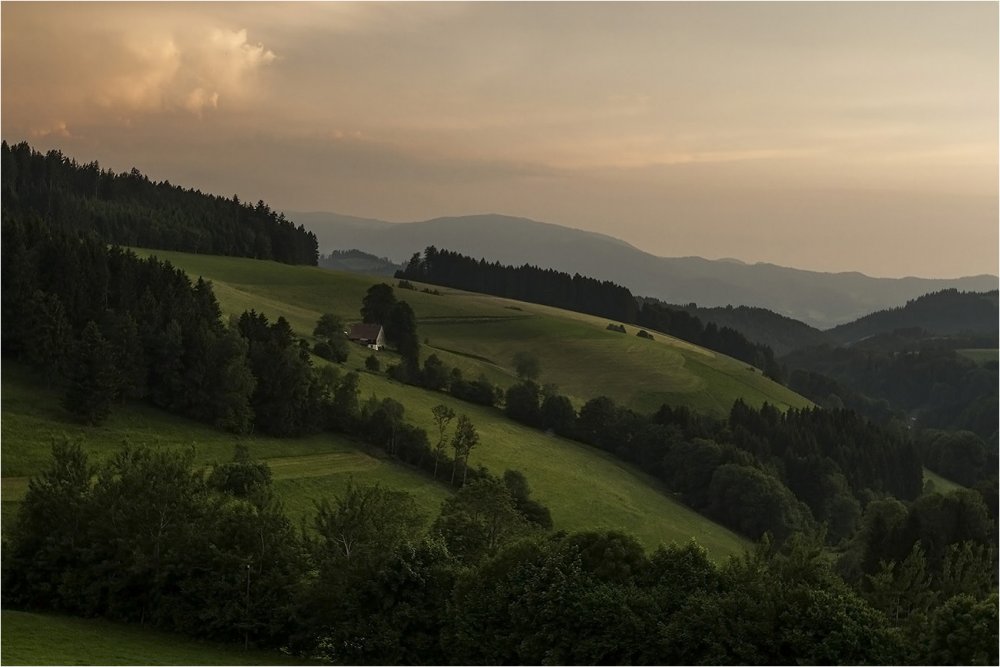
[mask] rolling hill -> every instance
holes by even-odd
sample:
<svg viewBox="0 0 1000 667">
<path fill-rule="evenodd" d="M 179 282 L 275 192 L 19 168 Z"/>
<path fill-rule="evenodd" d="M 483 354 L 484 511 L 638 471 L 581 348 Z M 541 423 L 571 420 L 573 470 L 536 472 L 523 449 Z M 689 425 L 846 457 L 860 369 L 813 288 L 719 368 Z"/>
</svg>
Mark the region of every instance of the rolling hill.
<svg viewBox="0 0 1000 667">
<path fill-rule="evenodd" d="M 60 405 L 60 395 L 23 369 L 9 366 L 4 368 L 1 435 L 5 444 L 2 465 L 3 523 L 7 531 L 30 478 L 46 466 L 52 442 L 65 436 L 80 444 L 93 460 L 106 459 L 125 443 L 179 449 L 194 448 L 196 465 L 208 466 L 231 459 L 236 444 L 242 444 L 271 467 L 277 489 L 288 515 L 297 523 L 314 515 L 313 501 L 343 492 L 351 478 L 358 483 L 377 483 L 412 494 L 424 518 L 431 521 L 450 492 L 448 486 L 387 458 L 358 442 L 328 433 L 295 439 L 231 435 L 138 403 L 120 407 L 103 427 L 81 427 Z M 537 499 L 549 506 L 557 529 L 621 529 L 633 533 L 649 547 L 695 539 L 720 561 L 744 548 L 747 541 L 674 500 L 654 479 L 600 451 L 511 422 L 498 412 L 363 373 L 362 396 L 392 397 L 406 405 L 406 417 L 423 428 L 432 429 L 431 408 L 439 402 L 471 417 L 483 441 L 469 460 L 472 466 L 484 465 L 498 473 L 510 467 L 524 471 Z M 353 359 L 348 364 L 355 368 L 361 365 Z"/>
<path fill-rule="evenodd" d="M 857 272 L 823 273 L 760 263 L 751 265 L 735 260 L 709 260 L 697 257 L 660 258 L 609 236 L 526 219 L 497 215 L 484 215 L 444 218 L 408 223 L 394 223 L 321 212 L 286 212 L 290 219 L 316 233 L 321 252 L 354 248 L 402 262 L 429 245 L 508 264 L 529 264 L 614 281 L 641 295 L 679 304 L 696 303 L 704 307 L 739 305 L 762 307 L 822 329 L 845 323 L 874 311 L 894 306 L 926 293 L 948 288 L 977 291 L 996 290 L 998 277 L 986 275 L 951 279 L 896 278 L 873 278 Z"/>
<path fill-rule="evenodd" d="M 545 306 L 439 287 L 437 295 L 415 290 L 397 290 L 397 297 L 410 303 L 417 315 L 419 333 L 426 354 L 435 353 L 449 365 L 460 367 L 467 378 L 482 374 L 503 387 L 514 384 L 513 355 L 520 350 L 530 350 L 542 360 L 542 383 L 554 383 L 578 405 L 602 393 L 639 412 L 652 413 L 664 402 L 723 417 L 737 398 L 757 407 L 765 401 L 782 408 L 807 406 L 809 402 L 743 363 L 658 332 L 652 341 L 636 337 L 637 327 L 627 326 L 625 335 L 608 330 L 606 319 Z M 367 288 L 386 279 L 308 267 L 290 267 L 271 262 L 160 251 L 142 251 L 168 261 L 193 276 L 210 280 L 225 313 L 238 313 L 252 308 L 271 316 L 283 315 L 298 333 L 309 335 L 321 313 L 331 312 L 348 321 L 359 319 L 359 308 Z"/>
<path fill-rule="evenodd" d="M 397 290 L 417 311 L 426 355 L 432 351 L 473 378 L 482 373 L 503 386 L 513 384 L 512 357 L 517 350 L 531 349 L 542 361 L 542 381 L 555 383 L 578 404 L 601 393 L 646 412 L 667 401 L 717 415 L 725 414 L 737 395 L 755 406 L 767 401 L 783 407 L 808 405 L 806 400 L 738 362 L 660 334 L 652 341 L 607 330 L 604 319 L 447 289 L 439 295 Z M 414 493 L 422 510 L 431 517 L 449 490 L 424 476 L 387 460 L 346 438 L 327 434 L 292 440 L 259 437 L 240 439 L 139 404 L 118 409 L 106 425 L 96 428 L 79 427 L 59 405 L 58 393 L 14 364 L 4 369 L 2 436 L 5 442 L 3 463 L 4 513 L 9 518 L 30 477 L 44 466 L 51 441 L 64 435 L 79 441 L 92 456 L 106 456 L 124 441 L 155 446 L 194 447 L 200 465 L 229 460 L 236 442 L 246 442 L 254 455 L 269 461 L 289 514 L 297 519 L 310 515 L 313 499 L 341 491 L 349 479 L 376 481 Z M 483 440 L 469 461 L 498 473 L 510 467 L 524 471 L 537 499 L 550 507 L 557 528 L 569 530 L 611 528 L 634 532 L 647 546 L 698 539 L 718 559 L 744 549 L 745 540 L 676 502 L 656 480 L 602 451 L 511 422 L 494 409 L 467 404 L 450 396 L 396 383 L 381 374 L 361 373 L 361 395 L 394 398 L 406 406 L 406 418 L 424 429 L 433 430 L 431 408 L 440 402 L 470 416 Z M 357 313 L 364 292 L 380 278 L 253 260 L 144 250 L 190 273 L 211 280 L 225 315 L 253 308 L 273 318 L 283 314 L 299 334 L 308 335 L 322 312 L 333 312 L 349 320 Z M 353 345 L 346 368 L 360 369 L 369 350 Z"/>
</svg>

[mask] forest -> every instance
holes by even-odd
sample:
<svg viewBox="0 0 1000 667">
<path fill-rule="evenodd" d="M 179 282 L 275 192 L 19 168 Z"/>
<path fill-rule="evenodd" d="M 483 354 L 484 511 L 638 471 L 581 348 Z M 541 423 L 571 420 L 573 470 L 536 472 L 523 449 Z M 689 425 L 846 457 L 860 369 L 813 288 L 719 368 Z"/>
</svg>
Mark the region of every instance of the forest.
<svg viewBox="0 0 1000 667">
<path fill-rule="evenodd" d="M 821 346 L 799 349 L 783 358 L 785 364 L 793 369 L 789 379 L 789 386 L 824 406 L 845 406 L 887 423 L 891 420 L 903 421 L 908 414 L 917 428 L 971 431 L 996 449 L 998 425 L 998 366 L 996 361 L 980 363 L 960 355 L 959 346 L 995 348 L 996 339 L 978 335 L 943 338 L 929 335 L 922 330 L 911 329 L 876 335 L 851 346 L 839 347 Z"/>
<path fill-rule="evenodd" d="M 77 445 L 55 444 L 50 468 L 32 480 L 5 557 L 3 592 L 5 606 L 105 617 L 248 646 L 278 648 L 298 656 L 341 664 L 993 664 L 996 659 L 997 599 L 986 547 L 973 540 L 900 550 L 910 538 L 924 538 L 977 504 L 968 494 L 930 495 L 907 508 L 895 500 L 874 502 L 848 557 L 856 561 L 861 585 L 849 585 L 831 565 L 821 545 L 800 534 L 779 549 L 765 538 L 756 549 L 718 565 L 696 544 L 664 546 L 648 554 L 632 536 L 614 531 L 574 533 L 544 531 L 518 511 L 508 482 L 487 477 L 468 484 L 444 502 L 428 531 L 408 495 L 377 486 L 352 486 L 331 501 L 319 501 L 310 530 L 294 529 L 273 492 L 269 468 L 238 449 L 232 461 L 199 473 L 184 453 L 131 448 L 94 467 Z"/>
<path fill-rule="evenodd" d="M 317 265 L 318 249 L 315 235 L 289 221 L 262 201 L 254 205 L 241 202 L 237 196 L 230 198 L 210 195 L 162 182 L 153 182 L 137 169 L 116 174 L 109 170 L 102 170 L 97 162 L 80 164 L 55 150 L 42 154 L 23 142 L 10 147 L 5 140 L 0 147 L 0 193 L 3 199 L 3 217 L 24 220 L 34 217 L 54 227 L 75 231 L 96 233 L 105 242 L 126 246 L 256 258 L 295 264 Z"/>
<path fill-rule="evenodd" d="M 352 486 L 331 501 L 319 501 L 310 531 L 294 529 L 273 492 L 269 468 L 241 451 L 209 472 L 192 472 L 190 455 L 130 447 L 95 467 L 76 445 L 55 444 L 50 468 L 32 481 L 4 560 L 4 605 L 116 619 L 249 646 L 279 648 L 299 656 L 342 664 L 794 664 L 990 664 L 996 660 L 997 600 L 991 570 L 981 567 L 986 548 L 972 540 L 926 550 L 918 544 L 899 561 L 875 561 L 900 533 L 923 537 L 928 523 L 944 524 L 972 502 L 967 496 L 930 496 L 907 508 L 897 501 L 877 501 L 853 547 L 863 586 L 851 586 L 831 566 L 820 545 L 799 534 L 779 549 L 765 538 L 755 550 L 717 565 L 695 544 L 668 546 L 648 554 L 634 538 L 618 532 L 550 533 L 532 525 L 516 507 L 509 485 L 494 478 L 470 482 L 444 503 L 428 529 L 407 494 L 375 486 Z M 866 575 L 867 561 L 882 562 Z"/>
</svg>

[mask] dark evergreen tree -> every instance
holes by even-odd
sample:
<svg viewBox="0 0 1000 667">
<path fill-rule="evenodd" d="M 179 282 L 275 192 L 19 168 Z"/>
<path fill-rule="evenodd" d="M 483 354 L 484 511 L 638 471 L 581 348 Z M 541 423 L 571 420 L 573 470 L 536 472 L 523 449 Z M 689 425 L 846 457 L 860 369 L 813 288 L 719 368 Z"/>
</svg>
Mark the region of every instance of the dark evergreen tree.
<svg viewBox="0 0 1000 667">
<path fill-rule="evenodd" d="M 79 341 L 74 346 L 72 359 L 68 366 L 69 384 L 63 402 L 64 407 L 88 424 L 97 425 L 103 423 L 111 413 L 111 408 L 119 389 L 120 379 L 115 365 L 114 352 L 94 322 L 89 322 L 84 328 Z"/>
<path fill-rule="evenodd" d="M 367 291 L 362 303 L 361 314 L 364 323 L 386 324 L 389 318 L 389 314 L 396 302 L 392 287 L 384 283 L 380 283 L 370 287 Z"/>
<path fill-rule="evenodd" d="M 391 306 L 384 321 L 386 341 L 394 345 L 412 374 L 416 374 L 419 361 L 419 354 L 420 344 L 417 332 L 416 317 L 411 307 L 404 301 L 400 301 Z"/>
<path fill-rule="evenodd" d="M 25 360 L 33 366 L 54 378 L 69 360 L 66 355 L 71 352 L 73 333 L 64 308 L 59 298 L 55 295 L 36 290 L 25 304 L 21 343 Z"/>
<path fill-rule="evenodd" d="M 537 384 L 528 379 L 510 387 L 505 394 L 505 413 L 511 419 L 532 426 L 539 426 L 541 422 L 540 408 L 541 390 Z"/>
</svg>

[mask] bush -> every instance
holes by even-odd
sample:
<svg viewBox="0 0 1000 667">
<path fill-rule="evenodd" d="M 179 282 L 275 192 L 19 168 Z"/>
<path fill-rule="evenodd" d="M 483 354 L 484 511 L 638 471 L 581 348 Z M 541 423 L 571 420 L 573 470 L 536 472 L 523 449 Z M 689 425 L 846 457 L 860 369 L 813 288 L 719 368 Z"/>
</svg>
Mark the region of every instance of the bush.
<svg viewBox="0 0 1000 667">
<path fill-rule="evenodd" d="M 315 355 L 332 362 L 338 363 L 342 363 L 348 359 L 348 351 L 345 341 L 333 339 L 335 340 L 322 340 L 315 343 L 312 350 Z"/>
<path fill-rule="evenodd" d="M 376 373 L 381 370 L 381 364 L 379 358 L 374 354 L 370 354 L 365 361 L 365 365 L 366 369 L 372 372 Z"/>
<path fill-rule="evenodd" d="M 453 376 L 451 380 L 450 389 L 450 393 L 457 398 L 470 402 L 491 407 L 497 404 L 498 398 L 498 389 L 487 379 L 481 376 L 478 380 L 472 381 L 467 381 Z"/>
</svg>

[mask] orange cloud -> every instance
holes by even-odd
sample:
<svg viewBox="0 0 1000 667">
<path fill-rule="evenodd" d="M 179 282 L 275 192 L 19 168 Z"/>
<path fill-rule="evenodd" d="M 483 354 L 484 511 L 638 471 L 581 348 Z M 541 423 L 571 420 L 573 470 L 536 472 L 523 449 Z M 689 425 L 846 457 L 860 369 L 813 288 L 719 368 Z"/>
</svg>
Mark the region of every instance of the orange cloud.
<svg viewBox="0 0 1000 667">
<path fill-rule="evenodd" d="M 122 112 L 174 111 L 181 108 L 199 114 L 205 110 L 218 108 L 221 100 L 243 96 L 256 72 L 276 59 L 276 55 L 261 44 L 248 43 L 246 30 L 229 30 L 215 28 L 193 39 L 190 34 L 180 35 L 131 37 L 126 40 L 113 62 L 119 62 L 119 72 L 105 77 L 95 99 L 101 105 Z"/>
</svg>

